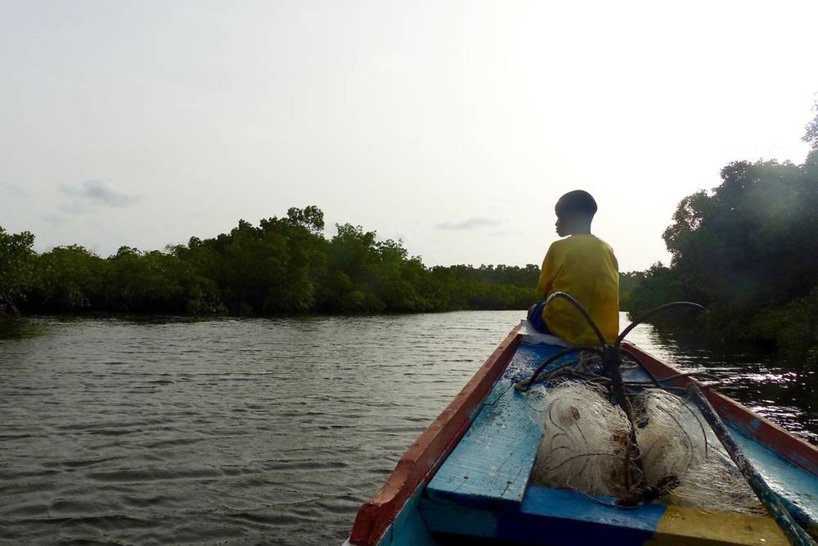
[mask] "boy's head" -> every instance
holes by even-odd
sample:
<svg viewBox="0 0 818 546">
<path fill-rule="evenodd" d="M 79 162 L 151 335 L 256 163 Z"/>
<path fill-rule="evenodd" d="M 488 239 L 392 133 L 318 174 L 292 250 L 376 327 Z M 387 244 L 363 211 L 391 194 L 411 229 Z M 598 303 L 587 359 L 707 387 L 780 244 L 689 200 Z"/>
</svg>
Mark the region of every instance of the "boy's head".
<svg viewBox="0 0 818 546">
<path fill-rule="evenodd" d="M 558 201 L 555 207 L 557 218 L 556 227 L 558 235 L 562 236 L 586 233 L 590 233 L 590 228 L 593 217 L 597 210 L 597 205 L 595 200 L 588 192 L 581 190 L 574 190 L 563 195 Z"/>
</svg>

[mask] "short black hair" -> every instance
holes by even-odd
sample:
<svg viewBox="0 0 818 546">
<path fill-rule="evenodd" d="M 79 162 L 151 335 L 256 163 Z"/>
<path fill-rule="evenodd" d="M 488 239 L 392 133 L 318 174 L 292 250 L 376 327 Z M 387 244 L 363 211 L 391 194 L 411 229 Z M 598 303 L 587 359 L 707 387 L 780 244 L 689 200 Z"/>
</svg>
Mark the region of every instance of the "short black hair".
<svg viewBox="0 0 818 546">
<path fill-rule="evenodd" d="M 566 215 L 577 214 L 588 216 L 593 216 L 597 211 L 597 204 L 591 194 L 583 190 L 574 190 L 563 195 L 558 201 L 555 207 L 556 214 L 561 217 Z"/>
</svg>

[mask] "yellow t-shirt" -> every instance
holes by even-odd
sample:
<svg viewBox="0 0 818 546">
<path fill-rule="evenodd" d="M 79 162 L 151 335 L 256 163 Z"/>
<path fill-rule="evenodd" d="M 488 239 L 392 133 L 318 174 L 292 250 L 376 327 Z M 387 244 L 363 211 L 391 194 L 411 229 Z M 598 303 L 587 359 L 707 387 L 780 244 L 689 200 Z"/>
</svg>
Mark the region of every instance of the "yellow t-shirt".
<svg viewBox="0 0 818 546">
<path fill-rule="evenodd" d="M 591 234 L 577 234 L 553 243 L 546 254 L 541 270 L 537 290 L 547 296 L 556 291 L 565 292 L 580 302 L 597 324 L 607 342 L 614 342 L 619 332 L 619 282 L 618 263 L 611 247 L 602 240 Z M 577 309 L 565 299 L 557 298 L 543 308 L 542 316 L 548 328 L 557 336 L 573 344 L 599 344 L 598 339 L 585 319 Z"/>
</svg>

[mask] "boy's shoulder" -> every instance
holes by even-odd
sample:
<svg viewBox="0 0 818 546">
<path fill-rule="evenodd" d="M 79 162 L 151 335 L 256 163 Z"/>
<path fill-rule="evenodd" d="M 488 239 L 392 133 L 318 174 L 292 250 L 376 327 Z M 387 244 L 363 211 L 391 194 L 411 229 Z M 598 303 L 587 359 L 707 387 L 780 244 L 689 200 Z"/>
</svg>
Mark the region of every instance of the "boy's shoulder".
<svg viewBox="0 0 818 546">
<path fill-rule="evenodd" d="M 592 234 L 576 234 L 553 242 L 549 248 L 549 252 L 564 252 L 573 249 L 584 248 L 582 249 L 598 248 L 612 251 L 612 247 L 607 242 Z"/>
<path fill-rule="evenodd" d="M 564 246 L 596 244 L 608 244 L 594 234 L 574 234 L 556 241 L 551 245 Z"/>
</svg>

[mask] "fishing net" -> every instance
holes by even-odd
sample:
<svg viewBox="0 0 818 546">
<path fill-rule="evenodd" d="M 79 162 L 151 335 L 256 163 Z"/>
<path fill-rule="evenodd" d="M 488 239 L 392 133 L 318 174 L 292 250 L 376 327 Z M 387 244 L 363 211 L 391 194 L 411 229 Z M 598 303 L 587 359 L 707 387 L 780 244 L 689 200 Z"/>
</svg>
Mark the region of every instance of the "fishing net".
<svg viewBox="0 0 818 546">
<path fill-rule="evenodd" d="M 593 495 L 617 496 L 625 493 L 619 474 L 623 468 L 623 455 L 630 426 L 627 418 L 620 408 L 611 405 L 600 389 L 588 385 L 567 381 L 547 393 L 542 413 L 543 438 L 538 449 L 538 457 L 532 475 L 532 482 L 550 487 L 567 487 Z"/>
<path fill-rule="evenodd" d="M 612 404 L 603 388 L 582 382 L 566 380 L 540 389 L 542 395 L 534 405 L 541 420 L 543 434 L 532 476 L 532 483 L 549 487 L 573 489 L 589 495 L 623 497 L 633 492 L 629 480 L 636 476 L 643 477 L 642 486 L 669 490 L 668 483 L 676 485 L 662 501 L 716 511 L 733 511 L 745 513 L 760 513 L 764 510 L 731 461 L 714 447 L 702 417 L 681 398 L 660 389 L 648 389 L 630 399 L 633 409 L 637 450 L 630 449 L 632 425 L 621 408 Z M 633 459 L 639 457 L 642 467 Z"/>
</svg>

